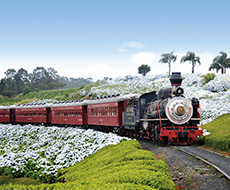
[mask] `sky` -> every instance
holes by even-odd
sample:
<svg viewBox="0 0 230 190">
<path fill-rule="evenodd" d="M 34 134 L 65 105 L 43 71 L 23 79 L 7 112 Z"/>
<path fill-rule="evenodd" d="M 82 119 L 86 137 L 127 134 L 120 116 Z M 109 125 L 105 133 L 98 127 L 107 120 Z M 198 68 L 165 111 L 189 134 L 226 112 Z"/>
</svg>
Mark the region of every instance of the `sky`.
<svg viewBox="0 0 230 190">
<path fill-rule="evenodd" d="M 222 51 L 226 52 L 230 57 L 230 25 L 229 23 L 230 13 L 229 9 L 230 5 L 230 0 L 108 0 L 6 0 L 0 0 L 0 78 L 4 78 L 7 70 L 12 68 L 18 71 L 21 67 L 31 73 L 38 66 L 47 69 L 50 67 L 54 68 L 60 76 L 71 77 L 76 78 L 81 77 L 86 78 L 91 77 L 94 81 L 108 77 L 114 78 L 130 75 L 138 75 L 138 67 L 143 64 L 150 65 L 151 71 L 146 75 L 166 74 L 168 71 L 168 64 L 159 63 L 162 54 L 173 52 L 177 57 L 177 61 L 171 64 L 171 68 L 172 72 L 191 73 L 192 69 L 191 63 L 187 62 L 180 64 L 181 57 L 185 55 L 189 51 L 193 51 L 196 55 L 200 57 L 201 65 L 197 64 L 195 67 L 195 73 L 199 73 L 206 74 L 214 58 Z M 230 73 L 229 68 L 226 73 Z"/>
</svg>

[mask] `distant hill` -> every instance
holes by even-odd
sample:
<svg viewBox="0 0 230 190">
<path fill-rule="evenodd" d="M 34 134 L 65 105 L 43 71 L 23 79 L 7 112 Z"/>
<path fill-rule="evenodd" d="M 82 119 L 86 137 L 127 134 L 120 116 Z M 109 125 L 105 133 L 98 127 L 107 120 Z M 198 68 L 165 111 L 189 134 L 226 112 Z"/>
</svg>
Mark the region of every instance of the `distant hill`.
<svg viewBox="0 0 230 190">
<path fill-rule="evenodd" d="M 67 84 L 63 87 L 66 89 L 71 88 L 77 88 L 83 86 L 85 86 L 91 83 L 93 83 L 93 79 L 91 78 L 83 79 L 85 78 L 74 78 L 70 77 L 72 78 L 64 77 L 65 76 L 61 77 L 60 76 L 59 81 L 60 83 L 64 83 Z"/>
</svg>

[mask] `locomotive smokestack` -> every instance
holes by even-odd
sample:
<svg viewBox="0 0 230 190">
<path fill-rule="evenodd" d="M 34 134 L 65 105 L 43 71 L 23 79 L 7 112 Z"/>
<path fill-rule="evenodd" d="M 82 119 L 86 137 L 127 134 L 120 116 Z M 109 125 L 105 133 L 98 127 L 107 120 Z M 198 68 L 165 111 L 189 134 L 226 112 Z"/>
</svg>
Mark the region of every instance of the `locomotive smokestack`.
<svg viewBox="0 0 230 190">
<path fill-rule="evenodd" d="M 172 86 L 181 86 L 181 84 L 183 80 L 181 76 L 181 72 L 172 72 L 172 77 L 171 75 L 170 81 Z"/>
</svg>

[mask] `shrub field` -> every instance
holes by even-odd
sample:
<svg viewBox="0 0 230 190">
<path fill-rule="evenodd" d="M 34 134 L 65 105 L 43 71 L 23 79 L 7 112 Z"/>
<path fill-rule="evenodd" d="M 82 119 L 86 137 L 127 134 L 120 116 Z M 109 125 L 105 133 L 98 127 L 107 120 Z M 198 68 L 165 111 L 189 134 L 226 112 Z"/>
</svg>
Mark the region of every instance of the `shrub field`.
<svg viewBox="0 0 230 190">
<path fill-rule="evenodd" d="M 60 171 L 58 175 L 59 182 L 51 184 L 31 185 L 15 185 L 9 184 L 1 186 L 0 188 L 5 190 L 12 189 L 17 189 L 21 190 L 28 189 L 68 189 L 152 189 L 175 189 L 175 185 L 170 176 L 168 166 L 163 161 L 157 160 L 151 152 L 142 150 L 140 145 L 137 141 L 131 140 L 126 140 L 116 145 L 110 145 L 99 150 L 94 154 L 87 157 L 82 161 L 77 163 L 73 166 Z"/>
</svg>

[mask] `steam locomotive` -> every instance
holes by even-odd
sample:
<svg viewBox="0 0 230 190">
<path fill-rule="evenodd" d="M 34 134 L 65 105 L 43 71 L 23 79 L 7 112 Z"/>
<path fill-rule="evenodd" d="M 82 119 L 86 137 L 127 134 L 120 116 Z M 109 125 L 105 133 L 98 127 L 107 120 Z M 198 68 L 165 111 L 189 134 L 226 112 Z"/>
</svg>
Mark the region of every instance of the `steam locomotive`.
<svg viewBox="0 0 230 190">
<path fill-rule="evenodd" d="M 165 144 L 187 145 L 196 143 L 196 136 L 202 136 L 202 128 L 196 126 L 200 123 L 201 115 L 199 112 L 200 105 L 198 99 L 194 98 L 191 100 L 186 99 L 183 95 L 184 90 L 180 87 L 182 80 L 181 73 L 176 72 L 172 74 L 170 79 L 172 86 L 171 88 L 162 89 L 158 92 L 155 91 L 143 94 L 118 95 L 106 96 L 90 100 L 72 101 L 60 102 L 41 104 L 30 104 L 3 106 L 0 106 L 0 123 L 22 124 L 34 124 L 50 126 L 54 125 L 63 126 L 76 126 L 111 132 L 115 132 L 119 134 L 135 138 L 147 139 L 161 142 Z"/>
</svg>

